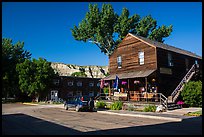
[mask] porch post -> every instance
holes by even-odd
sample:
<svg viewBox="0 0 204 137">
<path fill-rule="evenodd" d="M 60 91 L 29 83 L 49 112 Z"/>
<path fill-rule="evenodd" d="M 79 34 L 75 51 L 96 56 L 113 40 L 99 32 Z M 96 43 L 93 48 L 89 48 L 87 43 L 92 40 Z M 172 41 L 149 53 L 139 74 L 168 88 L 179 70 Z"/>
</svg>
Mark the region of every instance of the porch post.
<svg viewBox="0 0 204 137">
<path fill-rule="evenodd" d="M 145 77 L 145 89 L 147 93 L 147 77 Z"/>
<path fill-rule="evenodd" d="M 110 84 L 109 84 L 109 97 L 111 96 L 111 88 L 110 88 Z M 111 82 L 110 82 L 111 83 Z"/>
<path fill-rule="evenodd" d="M 129 84 L 129 78 L 128 80 L 128 91 L 130 87 Z"/>
<path fill-rule="evenodd" d="M 129 85 L 130 80 L 128 78 L 128 86 L 127 95 L 127 99 L 129 102 L 129 98 L 130 90 L 129 92 L 130 88 L 130 83 Z"/>
</svg>

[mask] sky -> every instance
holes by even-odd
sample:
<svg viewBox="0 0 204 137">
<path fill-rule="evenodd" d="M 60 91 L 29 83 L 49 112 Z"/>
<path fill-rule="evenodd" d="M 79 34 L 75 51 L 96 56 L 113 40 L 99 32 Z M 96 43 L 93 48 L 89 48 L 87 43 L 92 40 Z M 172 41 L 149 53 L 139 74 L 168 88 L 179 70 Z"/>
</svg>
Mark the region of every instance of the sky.
<svg viewBox="0 0 204 137">
<path fill-rule="evenodd" d="M 128 8 L 130 15 L 137 14 L 143 17 L 150 15 L 157 20 L 157 26 L 165 25 L 168 26 L 172 24 L 173 26 L 173 31 L 170 36 L 164 39 L 164 43 L 183 49 L 187 50 L 202 56 L 202 2 L 2 2 L 2 38 L 9 38 L 13 40 L 13 44 L 19 41 L 24 42 L 24 49 L 28 51 L 32 54 L 32 58 L 38 59 L 40 57 L 44 58 L 48 61 L 53 62 L 57 62 L 66 64 L 85 65 L 89 65 L 108 66 L 108 56 L 101 52 L 97 46 L 93 44 L 75 40 L 71 32 L 71 28 L 78 25 L 85 17 L 85 13 L 89 11 L 88 7 L 89 3 L 93 4 L 97 4 L 100 9 L 103 3 L 108 3 L 112 5 L 115 12 L 120 15 L 123 8 Z"/>
</svg>

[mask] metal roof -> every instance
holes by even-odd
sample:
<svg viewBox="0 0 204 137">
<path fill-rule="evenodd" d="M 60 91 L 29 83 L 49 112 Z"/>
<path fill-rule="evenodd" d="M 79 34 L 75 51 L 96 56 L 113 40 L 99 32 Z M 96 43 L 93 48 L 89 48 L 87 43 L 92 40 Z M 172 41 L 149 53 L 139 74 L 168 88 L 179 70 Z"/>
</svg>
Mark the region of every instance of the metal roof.
<svg viewBox="0 0 204 137">
<path fill-rule="evenodd" d="M 170 45 L 155 41 L 151 40 L 147 38 L 146 38 L 136 35 L 129 33 L 130 35 L 135 36 L 133 37 L 140 39 L 138 40 L 142 40 L 148 43 L 153 46 L 167 50 L 182 54 L 197 58 L 202 59 L 202 57 L 198 55 L 196 55 L 196 54 L 189 51 L 185 50 L 172 46 L 170 46 Z"/>
<path fill-rule="evenodd" d="M 107 80 L 114 80 L 116 77 L 116 75 L 120 78 L 118 79 L 122 79 L 133 78 L 144 77 L 148 76 L 155 71 L 155 69 L 153 70 L 143 70 L 131 72 L 124 73 L 114 74 L 112 74 L 102 79 Z"/>
</svg>

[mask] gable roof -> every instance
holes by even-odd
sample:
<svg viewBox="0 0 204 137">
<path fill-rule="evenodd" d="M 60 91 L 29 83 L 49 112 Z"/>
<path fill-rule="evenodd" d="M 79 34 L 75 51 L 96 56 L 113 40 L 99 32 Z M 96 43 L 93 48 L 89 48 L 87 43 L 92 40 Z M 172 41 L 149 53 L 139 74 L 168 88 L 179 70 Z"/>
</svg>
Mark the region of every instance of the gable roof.
<svg viewBox="0 0 204 137">
<path fill-rule="evenodd" d="M 155 46 L 154 47 L 163 49 L 175 52 L 181 54 L 182 54 L 196 58 L 201 59 L 202 59 L 202 57 L 198 55 L 196 55 L 196 54 L 189 51 L 185 50 L 172 46 L 170 46 L 170 45 L 155 41 L 151 40 L 147 38 L 141 37 L 143 36 L 133 35 L 135 34 L 128 33 L 128 35 L 130 35 L 147 44 L 151 46 Z"/>
</svg>

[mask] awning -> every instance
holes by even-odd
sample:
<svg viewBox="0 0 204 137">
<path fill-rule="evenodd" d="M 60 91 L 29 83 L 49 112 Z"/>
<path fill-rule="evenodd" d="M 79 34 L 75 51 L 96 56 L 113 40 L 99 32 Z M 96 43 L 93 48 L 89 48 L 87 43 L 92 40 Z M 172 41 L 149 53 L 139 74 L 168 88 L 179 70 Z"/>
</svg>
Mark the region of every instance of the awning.
<svg viewBox="0 0 204 137">
<path fill-rule="evenodd" d="M 144 77 L 148 76 L 156 70 L 157 69 L 152 70 L 143 70 L 126 73 L 114 74 L 108 76 L 102 79 L 107 80 L 114 80 L 116 76 L 116 74 L 119 78 L 120 79 L 135 78 Z"/>
</svg>

